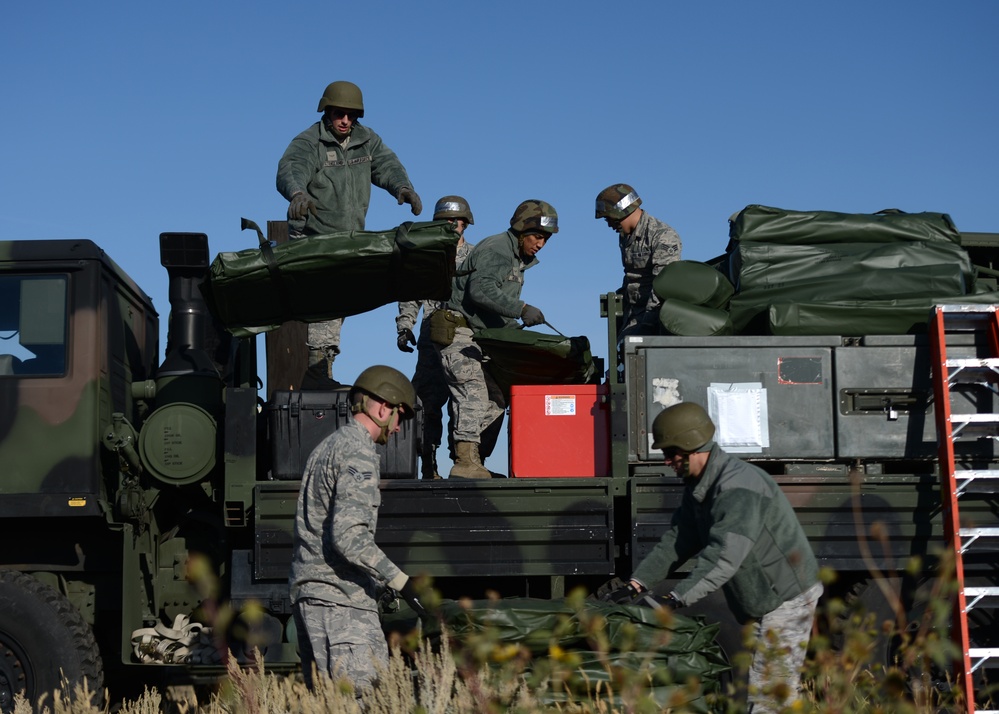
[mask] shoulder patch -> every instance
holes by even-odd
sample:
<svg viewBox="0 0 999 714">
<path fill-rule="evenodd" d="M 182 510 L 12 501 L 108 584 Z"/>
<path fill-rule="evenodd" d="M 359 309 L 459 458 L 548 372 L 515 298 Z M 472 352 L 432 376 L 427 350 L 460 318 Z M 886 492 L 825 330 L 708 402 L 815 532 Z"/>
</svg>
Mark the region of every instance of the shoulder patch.
<svg viewBox="0 0 999 714">
<path fill-rule="evenodd" d="M 362 482 L 367 479 L 371 479 L 373 475 L 371 472 L 363 472 L 358 470 L 352 466 L 348 466 L 348 473 L 358 482 Z"/>
</svg>

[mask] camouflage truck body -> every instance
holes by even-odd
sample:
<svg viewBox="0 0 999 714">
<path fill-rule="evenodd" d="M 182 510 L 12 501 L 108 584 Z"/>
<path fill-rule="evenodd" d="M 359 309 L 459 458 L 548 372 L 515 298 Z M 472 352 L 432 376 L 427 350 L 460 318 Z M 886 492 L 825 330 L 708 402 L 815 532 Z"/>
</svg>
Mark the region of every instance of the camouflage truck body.
<svg viewBox="0 0 999 714">
<path fill-rule="evenodd" d="M 90 241 L 0 242 L 0 537 L 0 708 L 7 710 L 14 692 L 38 693 L 56 685 L 60 665 L 74 678 L 100 679 L 104 670 L 138 667 L 151 682 L 152 673 L 216 676 L 218 666 L 173 662 L 140 634 L 173 627 L 180 616 L 216 625 L 209 649 L 260 647 L 270 669 L 294 668 L 298 663 L 287 583 L 299 481 L 278 476 L 289 446 L 270 444 L 268 405 L 259 398 L 253 340 L 227 338 L 206 312 L 197 287 L 208 265 L 207 238 L 201 234 L 162 234 L 160 259 L 170 274 L 171 319 L 166 356 L 158 361 L 158 317 L 149 297 Z M 593 436 L 609 445 L 611 476 L 595 478 L 516 478 L 481 481 L 421 481 L 415 478 L 384 480 L 377 541 L 404 571 L 431 575 L 444 595 L 480 597 L 491 589 L 503 595 L 559 596 L 579 584 L 594 589 L 613 576 L 629 574 L 659 538 L 680 498 L 682 485 L 649 447 L 649 430 L 667 389 L 702 405 L 718 384 L 751 384 L 765 395 L 767 443 L 743 457 L 774 473 L 794 505 L 822 563 L 839 571 L 835 594 L 853 592 L 883 607 L 872 573 L 901 589 L 910 557 L 921 557 L 927 574 L 942 541 L 927 345 L 924 337 L 704 338 L 630 338 L 618 349 L 619 298 L 612 292 L 600 299 L 607 321 L 608 381 L 608 430 Z M 985 493 L 964 516 L 982 526 L 999 522 L 996 497 Z M 976 262 L 987 272 L 999 250 L 995 236 L 979 235 Z M 996 579 L 995 553 L 967 560 L 975 577 Z M 968 459 L 988 465 L 995 461 L 994 442 L 965 446 Z M 717 597 L 702 604 L 700 612 L 725 620 L 725 604 Z M 974 355 L 985 349 L 970 337 L 958 349 Z M 975 409 L 997 411 L 995 401 Z M 982 622 L 979 632 L 999 630 Z"/>
</svg>

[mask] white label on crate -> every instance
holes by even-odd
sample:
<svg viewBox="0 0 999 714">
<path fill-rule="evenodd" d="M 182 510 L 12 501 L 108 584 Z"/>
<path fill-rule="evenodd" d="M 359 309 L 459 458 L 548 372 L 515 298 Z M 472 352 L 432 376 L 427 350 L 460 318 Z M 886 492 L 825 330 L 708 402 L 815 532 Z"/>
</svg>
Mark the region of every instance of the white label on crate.
<svg viewBox="0 0 999 714">
<path fill-rule="evenodd" d="M 545 416 L 576 416 L 576 395 L 545 395 Z"/>
<path fill-rule="evenodd" d="M 712 383 L 708 389 L 708 411 L 717 427 L 715 439 L 724 450 L 734 453 L 762 453 L 763 449 L 770 446 L 769 438 L 767 392 L 761 383 Z"/>
</svg>

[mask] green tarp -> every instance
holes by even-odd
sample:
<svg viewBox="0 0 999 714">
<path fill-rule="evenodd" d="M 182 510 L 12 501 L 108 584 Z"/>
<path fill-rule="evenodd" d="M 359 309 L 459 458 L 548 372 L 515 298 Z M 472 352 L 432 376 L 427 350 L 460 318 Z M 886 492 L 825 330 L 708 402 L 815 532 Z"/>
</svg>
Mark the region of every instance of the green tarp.
<svg viewBox="0 0 999 714">
<path fill-rule="evenodd" d="M 356 315 L 393 302 L 428 299 L 446 300 L 450 297 L 458 236 L 447 221 L 408 222 L 387 231 L 352 231 L 312 236 L 290 241 L 272 248 L 268 246 L 235 252 L 220 253 L 211 264 L 208 278 L 201 286 L 210 311 L 231 331 L 261 331 L 290 320 L 313 322 Z"/>
<path fill-rule="evenodd" d="M 653 291 L 663 301 L 675 299 L 694 305 L 717 309 L 724 309 L 735 291 L 733 285 L 720 271 L 705 263 L 695 261 L 681 260 L 666 265 L 653 280 Z"/>
<path fill-rule="evenodd" d="M 444 601 L 441 610 L 442 620 L 451 634 L 459 640 L 486 633 L 495 642 L 523 644 L 535 657 L 547 656 L 553 646 L 578 655 L 577 676 L 569 684 L 581 692 L 586 682 L 592 692 L 598 683 L 619 684 L 622 678 L 612 671 L 618 667 L 633 673 L 641 672 L 648 675 L 648 693 L 662 705 L 670 701 L 677 707 L 682 699 L 690 711 L 708 711 L 702 694 L 717 690 L 722 676 L 731 667 L 715 639 L 720 626 L 674 613 L 671 618 L 664 618 L 655 609 L 586 600 L 581 611 L 569 606 L 565 601 L 524 598 L 465 602 Z M 604 620 L 607 639 L 606 653 L 599 653 L 593 649 L 592 635 L 593 617 Z M 692 696 L 684 689 L 691 677 L 700 680 L 700 687 Z"/>
<path fill-rule="evenodd" d="M 601 379 L 591 353 L 588 339 L 584 336 L 570 337 L 540 333 L 525 329 L 511 328 L 489 328 L 476 333 L 473 337 L 487 358 L 484 366 L 508 398 L 511 385 L 584 384 L 597 383 Z"/>
<path fill-rule="evenodd" d="M 959 265 L 936 265 L 915 267 L 897 267 L 891 270 L 852 270 L 836 276 L 818 276 L 811 280 L 803 278 L 782 284 L 773 282 L 767 287 L 741 291 L 730 301 L 730 312 L 732 323 L 738 332 L 750 326 L 756 316 L 767 313 L 771 305 L 782 303 L 829 303 L 845 301 L 861 304 L 865 301 L 905 300 L 922 297 L 927 304 L 932 304 L 931 296 L 964 296 L 966 289 Z M 865 330 L 862 334 L 879 334 L 875 331 Z"/>
<path fill-rule="evenodd" d="M 705 336 L 728 335 L 733 334 L 733 326 L 728 311 L 693 304 L 677 299 L 668 299 L 662 305 L 659 312 L 660 324 L 670 334 L 681 336 Z"/>
<path fill-rule="evenodd" d="M 880 244 L 854 243 L 807 245 L 751 242 L 737 244 L 731 255 L 731 265 L 737 272 L 739 292 L 762 288 L 807 282 L 828 278 L 849 280 L 853 276 L 874 273 L 890 281 L 896 270 L 920 268 L 936 269 L 936 274 L 943 272 L 956 278 L 953 288 L 957 294 L 966 292 L 974 283 L 974 270 L 969 256 L 961 247 L 948 242 L 884 243 Z"/>
<path fill-rule="evenodd" d="M 960 245 L 960 235 L 948 214 L 887 211 L 875 214 L 852 214 L 823 211 L 800 212 L 750 204 L 731 221 L 730 240 L 723 266 L 737 291 L 729 304 L 730 319 L 737 334 L 825 335 L 903 334 L 924 329 L 930 305 L 942 302 L 975 302 L 975 269 L 967 252 Z"/>
<path fill-rule="evenodd" d="M 914 334 L 925 333 L 932 306 L 936 304 L 999 304 L 999 292 L 988 292 L 948 299 L 926 297 L 897 300 L 853 302 L 849 301 L 821 303 L 798 302 L 792 303 L 777 303 L 770 306 L 768 312 L 770 332 L 775 335 L 841 335 L 848 336 L 874 334 Z"/>
<path fill-rule="evenodd" d="M 845 213 L 826 211 L 794 211 L 754 204 L 746 207 L 733 219 L 730 228 L 730 237 L 733 242 L 755 241 L 785 244 L 870 243 L 926 241 L 948 241 L 960 246 L 960 234 L 948 214 L 927 212 L 911 213 L 888 211 L 873 214 Z"/>
</svg>

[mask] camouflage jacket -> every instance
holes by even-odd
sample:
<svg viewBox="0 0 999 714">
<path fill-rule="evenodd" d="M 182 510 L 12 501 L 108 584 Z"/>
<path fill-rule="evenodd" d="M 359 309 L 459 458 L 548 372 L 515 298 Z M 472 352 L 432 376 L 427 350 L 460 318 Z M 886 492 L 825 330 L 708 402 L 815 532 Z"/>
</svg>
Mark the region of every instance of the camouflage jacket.
<svg viewBox="0 0 999 714">
<path fill-rule="evenodd" d="M 352 419 L 319 444 L 309 457 L 300 491 L 295 523 L 293 556 L 290 577 L 291 599 L 312 598 L 335 604 L 376 611 L 376 590 L 379 584 L 400 588 L 406 577 L 374 542 L 380 497 L 379 487 L 380 464 L 374 441 L 363 426 Z"/>
<path fill-rule="evenodd" d="M 353 230 L 364 230 L 372 183 L 396 196 L 401 188 L 413 188 L 407 172 L 393 151 L 388 148 L 374 131 L 359 124 L 354 125 L 344 149 L 320 120 L 294 138 L 279 161 L 276 181 L 277 189 L 289 202 L 295 192 L 305 191 L 315 200 L 316 215 L 308 214 L 304 220 L 289 220 L 289 228 L 308 235 Z"/>
<path fill-rule="evenodd" d="M 621 290 L 624 300 L 624 309 L 626 317 L 653 310 L 658 314 L 661 301 L 652 289 L 653 278 L 668 264 L 680 259 L 681 241 L 674 229 L 643 211 L 634 231 L 630 234 L 618 236 L 624 270 L 624 277 Z"/>
<path fill-rule="evenodd" d="M 539 263 L 536 257 L 525 263 L 521 258 L 516 234 L 509 230 L 503 233 L 491 236 L 478 243 L 459 267 L 460 275 L 455 278 L 449 306 L 465 315 L 473 332 L 488 328 L 517 326 L 524 304 L 520 297 L 524 282 L 524 272 Z"/>
<path fill-rule="evenodd" d="M 406 329 L 411 329 L 415 326 L 418 314 L 422 304 L 424 322 L 438 309 L 445 303 L 440 301 L 426 300 L 421 302 L 415 301 L 398 303 L 399 314 L 396 318 L 397 332 Z M 474 245 L 465 240 L 458 246 L 456 256 L 456 265 L 460 265 L 471 251 Z"/>
<path fill-rule="evenodd" d="M 703 476 L 686 483 L 680 507 L 673 512 L 670 528 L 632 574 L 635 579 L 648 586 L 666 579 L 673 567 L 695 556 L 693 570 L 673 588 L 684 605 L 690 605 L 722 587 L 729 605 L 736 614 L 744 618 L 759 618 L 812 587 L 818 580 L 817 562 L 792 506 L 771 476 L 759 468 L 727 454 L 714 443 Z"/>
</svg>

